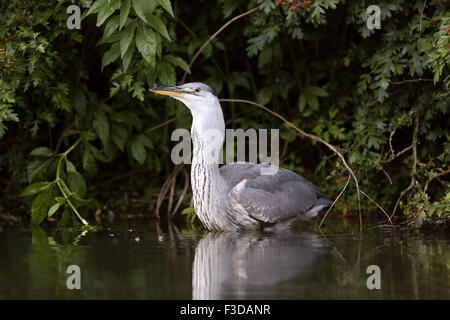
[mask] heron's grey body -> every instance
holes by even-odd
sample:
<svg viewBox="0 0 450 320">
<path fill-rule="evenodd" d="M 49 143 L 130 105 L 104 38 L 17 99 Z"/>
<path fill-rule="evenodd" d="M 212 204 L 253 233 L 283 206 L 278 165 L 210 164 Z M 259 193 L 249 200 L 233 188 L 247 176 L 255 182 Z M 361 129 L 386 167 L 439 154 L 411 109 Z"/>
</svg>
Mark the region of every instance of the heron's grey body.
<svg viewBox="0 0 450 320">
<path fill-rule="evenodd" d="M 332 201 L 327 198 L 320 189 L 296 173 L 280 168 L 272 175 L 261 175 L 261 168 L 270 166 L 267 164 L 239 163 L 228 164 L 219 168 L 219 151 L 224 143 L 225 125 L 222 110 L 218 99 L 214 93 L 207 85 L 200 83 L 190 83 L 176 87 L 155 88 L 150 91 L 162 94 L 169 95 L 183 102 L 191 111 L 193 118 L 191 133 L 193 144 L 193 155 L 191 171 L 191 183 L 193 192 L 194 208 L 198 217 L 208 229 L 217 230 L 228 230 L 251 229 L 263 227 L 286 227 L 296 219 L 314 217 L 321 209 L 330 205 Z"/>
</svg>

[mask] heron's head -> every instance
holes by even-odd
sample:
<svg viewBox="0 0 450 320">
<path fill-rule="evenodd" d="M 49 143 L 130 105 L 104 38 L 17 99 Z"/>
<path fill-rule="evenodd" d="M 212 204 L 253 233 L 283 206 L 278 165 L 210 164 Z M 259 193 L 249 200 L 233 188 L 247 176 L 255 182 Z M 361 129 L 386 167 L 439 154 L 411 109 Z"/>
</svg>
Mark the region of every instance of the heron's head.
<svg viewBox="0 0 450 320">
<path fill-rule="evenodd" d="M 198 82 L 194 82 L 192 83 L 188 83 L 180 86 L 164 87 L 158 87 L 148 90 L 154 93 L 162 95 L 166 95 L 178 100 L 185 104 L 191 111 L 193 113 L 207 113 L 209 107 L 210 108 L 217 107 L 218 99 L 214 92 L 208 85 Z"/>
</svg>

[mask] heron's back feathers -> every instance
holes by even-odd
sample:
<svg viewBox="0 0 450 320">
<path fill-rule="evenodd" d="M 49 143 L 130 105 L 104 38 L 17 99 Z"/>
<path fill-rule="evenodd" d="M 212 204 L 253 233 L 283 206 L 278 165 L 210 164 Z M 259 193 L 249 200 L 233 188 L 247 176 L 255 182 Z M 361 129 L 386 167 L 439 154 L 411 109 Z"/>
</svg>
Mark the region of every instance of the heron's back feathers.
<svg viewBox="0 0 450 320">
<path fill-rule="evenodd" d="M 269 164 L 237 163 L 233 163 L 221 167 L 220 172 L 221 176 L 227 183 L 229 187 L 229 194 L 232 199 L 231 204 L 238 204 L 240 208 L 244 208 L 248 215 L 261 222 L 271 224 L 279 222 L 291 220 L 295 218 L 309 218 L 314 216 L 323 208 L 331 205 L 332 201 L 326 198 L 325 194 L 317 187 L 310 182 L 294 172 L 281 168 L 273 175 L 261 175 L 261 169 L 268 168 Z"/>
</svg>

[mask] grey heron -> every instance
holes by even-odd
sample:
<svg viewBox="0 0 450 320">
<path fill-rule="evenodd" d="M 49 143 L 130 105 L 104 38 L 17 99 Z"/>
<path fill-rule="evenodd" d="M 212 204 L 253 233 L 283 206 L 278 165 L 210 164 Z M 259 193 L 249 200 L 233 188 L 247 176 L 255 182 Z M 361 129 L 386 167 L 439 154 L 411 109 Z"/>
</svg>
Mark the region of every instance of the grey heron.
<svg viewBox="0 0 450 320">
<path fill-rule="evenodd" d="M 291 171 L 281 168 L 271 175 L 262 175 L 260 171 L 270 164 L 238 163 L 233 163 L 225 165 L 219 168 L 219 151 L 223 146 L 225 130 L 225 123 L 218 97 L 208 85 L 194 81 L 180 86 L 164 87 L 158 87 L 148 90 L 154 93 L 172 97 L 182 102 L 191 112 L 193 119 L 191 130 L 191 137 L 193 144 L 193 155 L 191 167 L 191 180 L 194 208 L 197 216 L 209 230 L 232 230 L 253 229 L 269 227 L 288 227 L 295 219 L 315 217 L 319 211 L 332 203 L 319 188 L 301 176 Z M 212 131 L 219 132 L 216 136 L 208 134 Z"/>
</svg>

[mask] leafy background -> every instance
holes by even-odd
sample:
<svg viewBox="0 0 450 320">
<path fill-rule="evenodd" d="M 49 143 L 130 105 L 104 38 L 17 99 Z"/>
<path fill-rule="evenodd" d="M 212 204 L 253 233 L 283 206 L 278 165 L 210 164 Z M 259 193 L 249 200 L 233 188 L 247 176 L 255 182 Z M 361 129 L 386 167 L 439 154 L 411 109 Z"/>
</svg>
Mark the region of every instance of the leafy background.
<svg viewBox="0 0 450 320">
<path fill-rule="evenodd" d="M 0 210 L 2 219 L 13 220 L 31 217 L 32 224 L 39 224 L 48 217 L 63 224 L 76 223 L 111 210 L 122 212 L 136 211 L 153 216 L 162 199 L 161 188 L 178 169 L 170 162 L 170 133 L 177 127 L 189 128 L 191 119 L 181 104 L 171 99 L 161 99 L 145 92 L 155 85 L 176 85 L 187 74 L 187 81 L 203 81 L 213 87 L 221 98 L 244 98 L 267 106 L 307 132 L 312 133 L 337 146 L 357 175 L 362 189 L 390 214 L 399 203 L 398 216 L 419 224 L 424 221 L 446 221 L 450 210 L 448 180 L 450 152 L 449 117 L 450 13 L 446 2 L 439 0 L 424 1 L 260 0 L 171 1 L 167 0 L 26 1 L 12 0 L 0 3 Z M 228 128 L 281 128 L 281 165 L 301 174 L 318 185 L 331 197 L 338 194 L 347 181 L 348 173 L 339 158 L 322 145 L 298 136 L 275 117 L 251 105 L 223 103 Z M 233 17 L 256 7 L 260 8 L 231 24 L 210 43 L 190 68 L 189 61 L 211 35 Z M 350 186 L 335 208 L 345 214 L 355 212 L 357 205 L 355 189 Z M 70 4 L 78 5 L 82 12 L 81 30 L 68 30 L 66 23 L 69 14 L 65 11 Z M 374 3 L 381 8 L 381 29 L 368 30 L 366 8 Z M 177 199 L 183 192 L 183 179 L 177 179 L 167 196 Z M 184 197 L 174 217 L 180 217 L 180 210 L 194 218 L 188 197 Z M 372 202 L 363 200 L 363 212 L 378 210 Z"/>
</svg>

